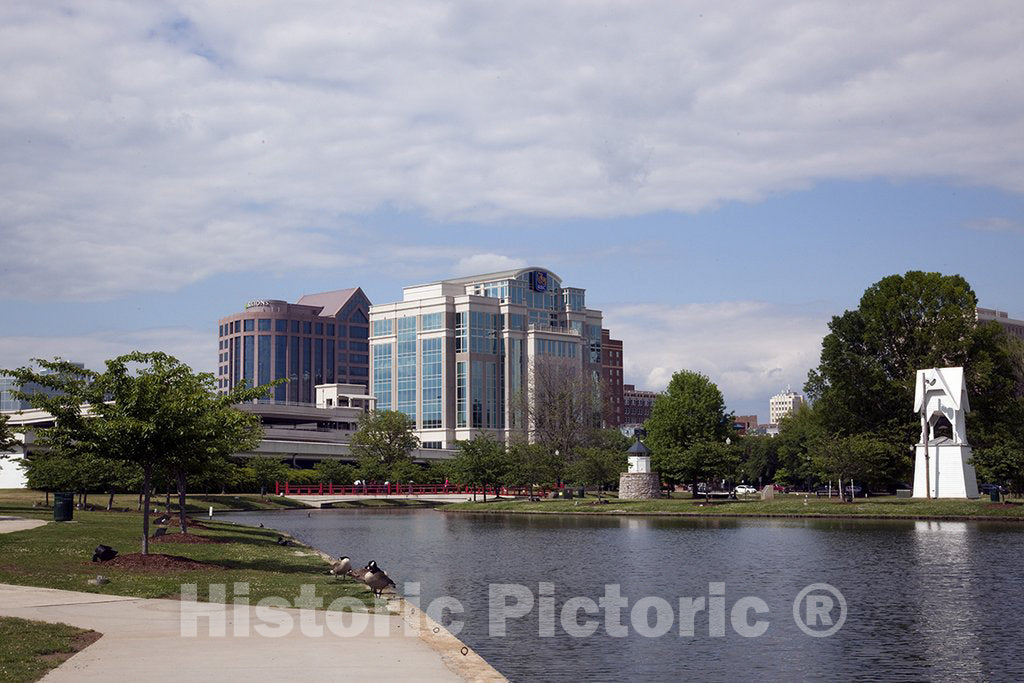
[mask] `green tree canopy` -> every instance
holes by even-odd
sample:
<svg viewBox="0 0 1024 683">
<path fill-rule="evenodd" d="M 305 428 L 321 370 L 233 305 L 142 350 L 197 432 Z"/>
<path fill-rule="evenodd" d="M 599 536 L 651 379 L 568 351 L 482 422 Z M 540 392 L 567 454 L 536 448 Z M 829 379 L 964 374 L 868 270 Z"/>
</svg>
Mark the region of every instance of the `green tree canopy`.
<svg viewBox="0 0 1024 683">
<path fill-rule="evenodd" d="M 9 417 L 4 414 L 0 414 L 0 459 L 4 459 L 8 455 L 3 451 L 8 451 L 15 447 L 17 441 L 13 432 L 9 425 Z"/>
<path fill-rule="evenodd" d="M 397 411 L 373 411 L 363 415 L 350 443 L 350 451 L 359 459 L 359 470 L 364 479 L 390 479 L 394 476 L 392 470 L 398 467 L 403 474 L 409 470 L 404 466 L 411 462 L 410 452 L 420 444 L 413 432 L 416 423 L 404 413 Z"/>
<path fill-rule="evenodd" d="M 270 457 L 253 457 L 246 459 L 244 467 L 244 476 L 260 487 L 261 495 L 266 496 L 268 487 L 278 481 L 288 480 L 290 468 L 279 459 Z"/>
<path fill-rule="evenodd" d="M 507 456 L 508 468 L 506 475 L 506 483 L 516 486 L 527 486 L 532 497 L 534 485 L 544 485 L 553 483 L 558 480 L 563 468 L 564 461 L 543 444 L 531 444 L 521 441 L 516 441 L 509 445 Z"/>
<path fill-rule="evenodd" d="M 246 397 L 262 395 L 268 388 L 242 389 L 227 396 L 215 397 L 212 374 L 197 375 L 186 365 L 162 352 L 134 352 L 106 361 L 106 371 L 101 373 L 85 370 L 59 359 L 51 361 L 36 359 L 43 372 L 27 367 L 5 372 L 23 386 L 33 382 L 57 391 L 53 396 L 37 392 L 27 397 L 34 407 L 48 411 L 55 419 L 54 427 L 38 430 L 39 442 L 54 454 L 71 458 L 99 457 L 133 464 L 141 468 L 143 479 L 142 553 L 148 555 L 149 519 L 148 511 L 154 474 L 172 472 L 213 455 L 246 448 L 254 435 L 251 418 L 237 416 L 229 404 Z"/>
<path fill-rule="evenodd" d="M 484 486 L 493 485 L 497 487 L 504 479 L 508 470 L 508 463 L 505 446 L 486 433 L 478 433 L 473 439 L 457 441 L 458 453 L 451 462 L 452 470 L 458 479 L 459 483 Z M 483 494 L 486 502 L 486 487 Z"/>
<path fill-rule="evenodd" d="M 963 277 L 913 271 L 884 278 L 866 290 L 857 309 L 833 318 L 823 342 L 819 367 L 810 372 L 804 391 L 815 404 L 825 431 L 835 434 L 871 434 L 895 446 L 916 444 L 919 422 L 912 409 L 916 370 L 936 367 L 963 366 L 973 412 L 968 418 L 970 441 L 985 444 L 994 438 L 1011 415 L 1021 417 L 1021 402 L 1014 394 L 1017 380 L 1004 333 L 997 325 L 976 323 L 976 295 Z"/>
<path fill-rule="evenodd" d="M 625 450 L 613 450 L 595 447 L 585 447 L 580 449 L 579 456 L 569 468 L 569 479 L 584 486 L 589 485 L 597 489 L 599 500 L 601 497 L 601 487 L 607 484 L 617 482 L 620 474 L 627 470 L 627 455 Z"/>
<path fill-rule="evenodd" d="M 683 471 L 692 471 L 666 462 L 670 456 L 678 461 L 680 455 L 695 444 L 701 442 L 722 442 L 733 436 L 732 415 L 726 413 L 723 396 L 717 386 L 706 376 L 700 373 L 684 370 L 674 373 L 665 392 L 659 395 L 655 400 L 650 418 L 644 423 L 648 434 L 645 443 L 651 450 L 653 467 L 662 474 L 666 481 L 677 482 L 696 480 L 675 478 Z"/>
</svg>

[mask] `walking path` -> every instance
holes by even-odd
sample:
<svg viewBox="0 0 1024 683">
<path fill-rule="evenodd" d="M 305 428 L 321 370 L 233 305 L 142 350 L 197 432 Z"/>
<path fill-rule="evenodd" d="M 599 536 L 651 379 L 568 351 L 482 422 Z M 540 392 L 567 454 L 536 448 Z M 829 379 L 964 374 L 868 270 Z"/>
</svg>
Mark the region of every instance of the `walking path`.
<svg viewBox="0 0 1024 683">
<path fill-rule="evenodd" d="M 21 517 L 0 516 L 0 534 L 5 533 L 9 533 L 37 528 L 46 524 L 46 520 L 19 518 Z"/>
<path fill-rule="evenodd" d="M 0 615 L 63 623 L 100 632 L 103 637 L 50 673 L 44 680 L 86 682 L 119 680 L 174 681 L 243 681 L 268 680 L 277 683 L 345 679 L 373 681 L 430 681 L 505 680 L 494 669 L 443 629 L 435 635 L 433 622 L 417 622 L 425 616 L 402 601 L 394 601 L 398 614 L 352 614 L 309 610 L 300 620 L 300 609 L 240 607 L 179 601 L 106 595 L 0 584 Z M 367 625 L 361 632 L 351 634 L 355 623 Z M 187 635 L 192 624 L 199 635 Z M 318 625 L 323 634 L 314 635 Z"/>
</svg>

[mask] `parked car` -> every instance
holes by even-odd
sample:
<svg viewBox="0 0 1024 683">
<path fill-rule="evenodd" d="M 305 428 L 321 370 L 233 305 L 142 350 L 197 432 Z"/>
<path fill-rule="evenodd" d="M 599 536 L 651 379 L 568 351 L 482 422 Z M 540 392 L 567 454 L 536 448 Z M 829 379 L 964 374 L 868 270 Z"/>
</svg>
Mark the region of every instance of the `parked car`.
<svg viewBox="0 0 1024 683">
<path fill-rule="evenodd" d="M 1005 489 L 1001 485 L 990 483 L 983 483 L 978 485 L 979 493 L 986 495 L 988 495 L 994 492 L 1005 493 Z"/>
<path fill-rule="evenodd" d="M 740 484 L 734 488 L 734 493 L 740 495 L 744 495 L 756 493 L 757 489 L 752 486 L 744 484 Z"/>
</svg>

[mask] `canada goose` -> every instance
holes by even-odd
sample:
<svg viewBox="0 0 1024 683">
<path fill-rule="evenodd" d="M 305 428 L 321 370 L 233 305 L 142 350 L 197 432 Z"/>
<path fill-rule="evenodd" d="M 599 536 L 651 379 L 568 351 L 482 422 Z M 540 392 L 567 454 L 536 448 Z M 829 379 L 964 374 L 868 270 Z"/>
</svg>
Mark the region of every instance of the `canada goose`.
<svg viewBox="0 0 1024 683">
<path fill-rule="evenodd" d="M 275 543 L 281 546 L 290 546 L 291 544 L 289 540 L 287 540 L 280 536 L 279 535 Z"/>
<path fill-rule="evenodd" d="M 375 561 L 370 561 L 366 567 L 362 581 L 368 585 L 377 597 L 381 597 L 383 590 L 389 587 L 395 587 L 395 583 L 389 578 L 385 572 L 378 567 Z"/>
<path fill-rule="evenodd" d="M 349 575 L 352 567 L 350 559 L 346 556 L 341 556 L 337 562 L 333 563 L 330 573 L 336 578 L 343 575 Z"/>
</svg>

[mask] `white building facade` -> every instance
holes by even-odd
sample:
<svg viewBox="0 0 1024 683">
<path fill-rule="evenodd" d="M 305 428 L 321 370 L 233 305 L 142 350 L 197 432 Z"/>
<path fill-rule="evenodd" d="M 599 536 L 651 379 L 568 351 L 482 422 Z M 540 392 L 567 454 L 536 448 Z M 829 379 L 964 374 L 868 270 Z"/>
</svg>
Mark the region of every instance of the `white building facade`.
<svg viewBox="0 0 1024 683">
<path fill-rule="evenodd" d="M 526 412 L 536 371 L 545 361 L 570 366 L 600 378 L 602 313 L 585 307 L 585 290 L 563 286 L 560 277 L 543 268 L 531 267 L 405 287 L 402 301 L 370 307 L 371 389 L 378 410 L 400 410 L 416 422 L 416 434 L 425 448 L 453 449 L 455 441 L 469 439 L 483 432 L 503 441 L 529 432 Z"/>
<path fill-rule="evenodd" d="M 787 390 L 776 395 L 770 399 L 770 423 L 777 425 L 782 418 L 791 414 L 799 408 L 804 402 L 803 396 L 794 392 L 789 387 Z"/>
</svg>

